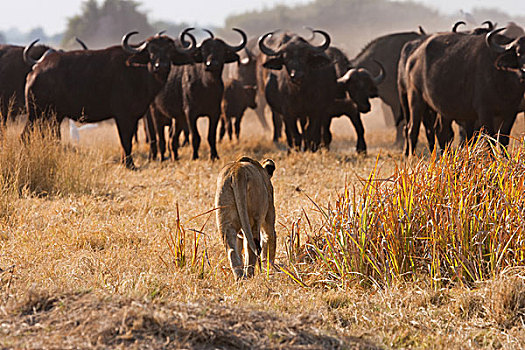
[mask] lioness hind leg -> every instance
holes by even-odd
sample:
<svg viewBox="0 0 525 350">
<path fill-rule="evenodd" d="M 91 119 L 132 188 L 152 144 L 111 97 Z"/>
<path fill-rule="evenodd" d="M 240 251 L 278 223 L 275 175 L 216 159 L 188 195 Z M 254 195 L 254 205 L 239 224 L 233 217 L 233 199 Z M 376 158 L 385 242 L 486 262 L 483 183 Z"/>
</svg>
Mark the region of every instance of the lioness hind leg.
<svg viewBox="0 0 525 350">
<path fill-rule="evenodd" d="M 224 234 L 225 239 L 224 241 L 227 254 L 230 264 L 230 266 L 234 275 L 237 280 L 243 278 L 243 263 L 241 259 L 240 253 L 238 249 L 237 240 L 238 240 L 236 230 L 230 229 Z"/>
<path fill-rule="evenodd" d="M 263 261 L 263 266 L 267 265 L 269 260 L 270 265 L 273 265 L 274 263 L 276 248 L 276 235 L 274 225 L 274 223 L 271 219 L 270 222 L 265 221 L 263 224 L 263 228 L 264 234 L 261 235 L 262 251 L 262 255 L 261 257 Z"/>
<path fill-rule="evenodd" d="M 251 277 L 254 275 L 254 271 L 258 258 L 257 254 L 252 251 L 248 245 L 248 241 L 244 238 L 244 259 L 245 277 Z M 252 232 L 255 243 L 257 247 L 260 247 L 260 224 L 255 223 L 252 227 Z"/>
</svg>

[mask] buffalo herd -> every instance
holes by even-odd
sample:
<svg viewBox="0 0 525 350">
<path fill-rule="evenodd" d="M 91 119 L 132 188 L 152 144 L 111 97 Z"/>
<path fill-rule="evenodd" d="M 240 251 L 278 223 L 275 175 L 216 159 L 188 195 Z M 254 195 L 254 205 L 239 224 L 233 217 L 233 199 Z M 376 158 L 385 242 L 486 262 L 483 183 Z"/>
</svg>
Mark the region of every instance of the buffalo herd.
<svg viewBox="0 0 525 350">
<path fill-rule="evenodd" d="M 360 114 L 370 112 L 372 98 L 378 97 L 391 108 L 398 128 L 397 142 L 405 141 L 405 154 L 414 154 L 422 122 L 431 150 L 436 143 L 442 150 L 453 140 L 452 121 L 458 125 L 463 139 L 468 139 L 481 130 L 499 140 L 504 147 L 508 144 L 510 132 L 518 113 L 525 109 L 525 36 L 522 28 L 513 23 L 501 28 L 487 20 L 478 28 L 461 32 L 462 22 L 457 22 L 450 31 L 428 34 L 420 27 L 418 32 L 393 33 L 372 40 L 355 58 L 350 59 L 338 48 L 331 45 L 331 37 L 326 31 L 310 29 L 311 37 L 305 38 L 296 33 L 278 30 L 265 33 L 250 40 L 242 29 L 233 29 L 240 37 L 240 43 L 232 46 L 206 29 L 207 37 L 198 44 L 191 27 L 183 30 L 178 38 L 172 38 L 161 32 L 137 44 L 128 43 L 136 31 L 125 34 L 120 45 L 90 51 L 80 40 L 83 50 L 63 51 L 36 44 L 37 39 L 26 47 L 0 45 L 0 113 L 4 127 L 9 114 L 15 115 L 25 110 L 29 118 L 21 137 L 28 138 L 36 120 L 50 121 L 56 136 L 60 137 L 60 122 L 65 118 L 90 123 L 111 119 L 115 120 L 123 152 L 122 161 L 129 168 L 134 168 L 131 150 L 139 119 L 143 118 L 151 159 L 164 158 L 167 148 L 172 159 L 176 161 L 181 136 L 193 146 L 193 160 L 198 158 L 201 139 L 197 126 L 197 118 L 205 116 L 209 119 L 207 136 L 211 160 L 220 158 L 216 146 L 217 129 L 220 123 L 220 140 L 227 132 L 231 141 L 233 131 L 239 139 L 241 119 L 247 107 L 253 109 L 264 128 L 268 129 L 264 111 L 268 106 L 272 116 L 274 142 L 280 143 L 283 129 L 289 150 L 315 151 L 321 148 L 329 148 L 332 138 L 330 128 L 331 120 L 342 115 L 348 116 L 357 133 L 357 152 L 366 153 L 364 129 Z M 168 142 L 165 136 L 165 127 L 169 128 Z M 323 40 L 314 45 L 317 36 Z"/>
</svg>

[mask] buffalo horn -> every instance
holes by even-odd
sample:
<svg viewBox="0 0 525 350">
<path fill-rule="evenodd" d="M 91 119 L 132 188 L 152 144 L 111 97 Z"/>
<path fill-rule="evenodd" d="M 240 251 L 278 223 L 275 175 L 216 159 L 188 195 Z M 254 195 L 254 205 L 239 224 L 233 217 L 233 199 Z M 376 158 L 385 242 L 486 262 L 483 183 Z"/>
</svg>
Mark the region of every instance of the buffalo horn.
<svg viewBox="0 0 525 350">
<path fill-rule="evenodd" d="M 176 47 L 177 51 L 181 52 L 182 53 L 189 53 L 193 52 L 196 48 L 196 40 L 194 36 L 190 33 L 189 32 L 195 28 L 191 27 L 190 27 L 183 30 L 180 35 L 180 41 L 182 45 L 185 49 L 181 50 Z M 186 41 L 185 37 L 187 36 L 189 37 L 191 42 Z"/>
<path fill-rule="evenodd" d="M 375 60 L 373 61 L 380 67 L 380 71 L 377 77 L 372 78 L 373 81 L 376 86 L 378 85 L 384 80 L 385 76 L 385 71 L 383 66 L 379 61 Z"/>
<path fill-rule="evenodd" d="M 459 21 L 455 23 L 452 29 L 452 32 L 456 33 L 457 32 L 457 28 L 461 25 L 466 25 L 466 22 L 463 21 Z"/>
<path fill-rule="evenodd" d="M 258 40 L 258 45 L 261 52 L 268 56 L 276 56 L 279 54 L 278 53 L 266 46 L 264 42 L 266 39 L 266 38 L 270 37 L 275 33 L 273 32 L 268 32 L 260 37 Z"/>
<path fill-rule="evenodd" d="M 482 21 L 482 25 L 487 24 L 487 29 L 490 31 L 494 30 L 495 26 L 490 20 L 487 20 L 483 22 Z"/>
<path fill-rule="evenodd" d="M 502 31 L 506 29 L 507 28 L 502 28 L 496 29 L 486 34 L 485 41 L 486 39 L 486 44 L 494 51 L 499 53 L 503 53 L 511 47 L 513 43 L 503 46 L 496 43 L 495 43 L 493 39 L 495 35 Z"/>
<path fill-rule="evenodd" d="M 231 30 L 238 32 L 242 37 L 242 41 L 239 45 L 235 46 L 231 46 L 227 44 L 226 44 L 229 48 L 231 50 L 235 52 L 242 50 L 245 46 L 247 42 L 247 36 L 245 33 L 245 32 L 238 28 L 234 28 Z"/>
<path fill-rule="evenodd" d="M 331 39 L 328 33 L 324 31 L 320 30 L 313 30 L 312 34 L 313 33 L 318 33 L 324 36 L 325 40 L 322 45 L 315 47 L 321 51 L 325 51 L 330 46 L 331 40 Z"/>
<path fill-rule="evenodd" d="M 88 48 L 84 42 L 80 39 L 77 37 L 75 37 L 75 40 L 78 41 L 76 42 L 80 44 L 83 49 L 84 50 L 88 50 Z"/>
<path fill-rule="evenodd" d="M 130 46 L 128 43 L 129 38 L 133 35 L 138 33 L 137 31 L 133 31 L 125 34 L 122 39 L 122 45 L 123 49 L 129 53 L 134 54 L 138 53 L 145 49 L 147 42 L 146 42 L 136 49 Z"/>
<path fill-rule="evenodd" d="M 25 48 L 23 52 L 23 58 L 25 63 L 31 67 L 37 63 L 37 61 L 32 58 L 29 54 L 29 52 L 34 45 L 40 40 L 38 39 L 35 40 L 27 46 Z"/>
<path fill-rule="evenodd" d="M 210 38 L 213 39 L 214 39 L 214 35 L 211 31 L 207 29 L 204 29 L 202 30 L 209 34 Z"/>
<path fill-rule="evenodd" d="M 155 34 L 155 37 L 159 37 L 165 33 L 166 31 L 167 30 L 163 30 L 158 32 Z"/>
<path fill-rule="evenodd" d="M 306 40 L 308 41 L 312 41 L 315 37 L 315 33 L 313 28 L 308 26 L 303 26 L 304 29 L 310 31 L 311 33 L 311 37 Z"/>
<path fill-rule="evenodd" d="M 420 34 L 423 35 L 427 35 L 427 34 L 421 25 L 418 26 Z"/>
</svg>

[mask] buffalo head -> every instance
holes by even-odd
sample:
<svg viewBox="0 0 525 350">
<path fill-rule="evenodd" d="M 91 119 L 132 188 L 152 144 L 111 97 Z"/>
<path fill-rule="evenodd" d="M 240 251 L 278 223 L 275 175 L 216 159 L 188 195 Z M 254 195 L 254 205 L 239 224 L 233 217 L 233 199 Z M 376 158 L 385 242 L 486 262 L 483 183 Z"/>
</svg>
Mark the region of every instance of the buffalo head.
<svg viewBox="0 0 525 350">
<path fill-rule="evenodd" d="M 273 35 L 273 32 L 267 33 L 261 36 L 258 42 L 261 52 L 269 57 L 263 65 L 267 69 L 280 70 L 285 67 L 292 83 L 299 84 L 303 81 L 304 77 L 308 75 L 311 70 L 319 69 L 331 64 L 330 58 L 326 55 L 325 51 L 329 46 L 331 41 L 330 36 L 326 32 L 319 30 L 313 30 L 313 33 L 318 33 L 325 37 L 324 42 L 319 46 L 313 46 L 301 37 L 294 35 L 295 36 L 284 35 L 277 50 L 276 51 L 265 45 L 265 40 Z"/>
<path fill-rule="evenodd" d="M 139 45 L 132 46 L 128 44 L 129 37 L 139 32 L 134 31 L 124 35 L 122 39 L 122 48 L 127 52 L 131 54 L 126 63 L 131 66 L 147 67 L 150 72 L 166 77 L 170 70 L 171 64 L 178 65 L 193 63 L 190 54 L 195 50 L 196 43 L 195 38 L 184 31 L 181 36 L 189 35 L 192 42 L 188 47 L 183 49 L 176 47 L 174 40 L 160 32 L 149 38 Z"/>
<path fill-rule="evenodd" d="M 507 28 L 500 28 L 490 32 L 486 36 L 486 44 L 494 51 L 500 54 L 496 60 L 496 68 L 502 70 L 514 72 L 517 74 L 521 81 L 525 81 L 525 36 L 521 36 L 508 44 L 504 45 L 500 45 L 494 41 L 496 35 Z"/>
<path fill-rule="evenodd" d="M 221 71 L 224 64 L 226 63 L 239 62 L 239 56 L 237 52 L 243 49 L 247 42 L 247 36 L 241 29 L 233 28 L 233 30 L 239 33 L 242 38 L 242 42 L 236 46 L 227 45 L 223 40 L 215 38 L 210 30 L 204 30 L 208 33 L 210 37 L 206 39 L 198 45 L 196 49 L 191 55 L 196 63 L 204 63 L 207 71 L 213 72 L 214 71 Z"/>
<path fill-rule="evenodd" d="M 370 111 L 371 107 L 369 99 L 372 98 L 378 97 L 377 85 L 383 81 L 385 77 L 384 68 L 379 62 L 375 61 L 379 66 L 380 68 L 379 76 L 373 77 L 367 69 L 361 68 L 353 68 L 347 71 L 346 74 L 337 80 L 339 93 L 342 94 L 348 93 L 357 106 L 360 113 L 367 113 Z"/>
</svg>

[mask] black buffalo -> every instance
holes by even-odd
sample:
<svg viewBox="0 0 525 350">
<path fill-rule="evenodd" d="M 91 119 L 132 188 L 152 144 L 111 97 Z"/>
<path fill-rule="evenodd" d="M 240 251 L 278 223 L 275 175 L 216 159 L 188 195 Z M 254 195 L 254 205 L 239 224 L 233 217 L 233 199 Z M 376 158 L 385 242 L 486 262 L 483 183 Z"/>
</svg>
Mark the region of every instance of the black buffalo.
<svg viewBox="0 0 525 350">
<path fill-rule="evenodd" d="M 25 108 L 24 89 L 27 75 L 31 70 L 32 65 L 31 62 L 39 60 L 42 56 L 50 47 L 43 45 L 32 45 L 30 50 L 26 51 L 26 57 L 32 61 L 26 63 L 24 59 L 24 47 L 12 45 L 0 45 L 0 112 L 2 125 L 5 125 L 9 114 L 16 115 Z M 77 38 L 77 42 L 85 49 L 87 49 L 84 43 Z"/>
<path fill-rule="evenodd" d="M 377 77 L 372 77 L 371 73 L 366 69 L 362 68 L 353 68 L 350 62 L 344 53 L 339 48 L 331 47 L 327 50 L 327 54 L 331 59 L 334 65 L 336 72 L 338 87 L 338 95 L 336 99 L 330 106 L 330 118 L 339 117 L 346 114 L 350 119 L 355 129 L 357 137 L 357 142 L 356 149 L 358 153 L 366 153 L 366 143 L 364 137 L 364 129 L 361 118 L 360 113 L 368 113 L 371 109 L 370 98 L 378 97 L 378 90 L 377 86 L 384 80 L 385 76 L 384 69 L 380 63 L 376 62 L 380 69 Z M 323 132 L 323 144 L 328 147 L 331 141 L 330 122 L 324 124 Z"/>
<path fill-rule="evenodd" d="M 257 73 L 258 71 L 258 65 L 262 64 L 261 58 L 263 57 L 258 47 L 257 38 L 253 38 L 248 40 L 248 41 L 244 48 L 238 52 L 240 58 L 237 64 L 232 64 L 225 66 L 223 76 L 223 81 L 230 81 L 235 80 L 239 82 L 244 86 L 256 86 L 256 100 L 254 108 L 248 107 L 254 110 L 259 121 L 265 130 L 269 128 L 265 118 L 264 110 L 267 104 L 264 95 L 264 81 L 259 82 Z"/>
<path fill-rule="evenodd" d="M 500 141 L 505 147 L 509 141 L 509 135 L 522 101 L 525 90 L 525 37 L 519 38 L 504 46 L 496 43 L 494 39 L 500 42 L 506 40 L 497 34 L 506 28 L 501 28 L 484 35 L 466 35 L 458 33 L 445 33 L 433 35 L 426 39 L 411 53 L 406 62 L 406 102 L 409 114 L 408 137 L 408 154 L 412 154 L 415 148 L 420 124 L 429 110 L 435 111 L 446 125 L 455 120 L 461 125 L 470 126 L 467 130 L 467 136 L 471 137 L 474 130 L 484 129 L 488 134 L 494 136 L 500 132 Z M 441 133 L 442 143 L 447 144 L 453 135 L 445 132 L 450 128 L 444 128 Z"/>
<path fill-rule="evenodd" d="M 214 38 L 213 34 L 209 32 L 210 36 L 197 46 L 192 55 L 195 64 L 181 67 L 174 67 L 170 73 L 167 84 L 155 99 L 153 108 L 168 117 L 175 119 L 175 127 L 170 138 L 173 160 L 178 158 L 179 134 L 188 126 L 190 131 L 193 150 L 193 159 L 197 159 L 201 139 L 197 127 L 197 119 L 202 116 L 209 116 L 209 125 L 207 138 L 210 148 L 210 159 L 219 159 L 216 147 L 216 141 L 217 127 L 221 112 L 221 103 L 224 87 L 222 79 L 222 72 L 225 63 L 237 62 L 239 58 L 236 52 L 242 49 L 247 41 L 246 35 L 242 30 L 234 28 L 242 37 L 242 43 L 236 46 L 230 46 L 220 39 Z"/>
<path fill-rule="evenodd" d="M 169 75 L 171 64 L 180 65 L 191 63 L 188 52 L 194 50 L 195 44 L 183 52 L 175 46 L 172 39 L 164 35 L 156 35 L 147 39 L 138 47 L 131 47 L 128 43 L 129 37 L 137 32 L 132 32 L 125 35 L 122 40 L 122 45 L 99 50 L 60 52 L 51 52 L 33 66 L 32 72 L 28 74 L 25 91 L 26 105 L 29 113 L 28 120 L 23 135 L 27 136 L 34 122 L 41 118 L 52 118 L 58 126 L 64 117 L 85 122 L 97 122 L 111 118 L 115 119 L 123 151 L 122 160 L 128 168 L 135 168 L 131 155 L 132 139 L 137 127 L 137 121 L 143 116 L 153 99 L 164 85 Z M 59 125 L 56 131 L 59 135 Z"/>
<path fill-rule="evenodd" d="M 259 47 L 262 53 L 269 57 L 262 66 L 268 69 L 272 69 L 265 87 L 266 99 L 272 111 L 273 119 L 283 119 L 285 126 L 285 131 L 289 147 L 309 149 L 316 152 L 321 142 L 321 127 L 330 119 L 328 110 L 330 105 L 336 97 L 337 91 L 336 75 L 334 65 L 325 52 L 330 44 L 330 37 L 326 32 L 318 30 L 314 31 L 324 36 L 325 40 L 320 46 L 313 46 L 305 39 L 295 34 L 289 33 L 282 33 L 277 40 L 279 44 L 276 50 L 265 45 L 265 40 L 274 34 L 272 32 L 262 35 L 259 40 Z M 304 127 L 301 134 L 298 128 L 298 120 Z"/>
<path fill-rule="evenodd" d="M 408 32 L 394 33 L 379 37 L 370 42 L 356 57 L 350 60 L 351 67 L 361 67 L 367 69 L 372 75 L 377 76 L 380 70 L 376 62 L 380 62 L 384 68 L 385 75 L 385 79 L 378 87 L 378 96 L 384 103 L 390 107 L 394 116 L 397 128 L 396 143 L 401 144 L 403 139 L 404 121 L 399 98 L 399 94 L 397 89 L 398 63 L 402 49 L 405 43 L 425 36 L 426 34 L 420 28 L 420 32 Z"/>
<path fill-rule="evenodd" d="M 222 101 L 222 112 L 220 121 L 219 138 L 221 141 L 227 131 L 230 140 L 232 140 L 233 129 L 231 124 L 233 123 L 236 139 L 239 140 L 241 121 L 245 111 L 248 108 L 255 109 L 257 106 L 256 101 L 256 91 L 257 87 L 252 85 L 244 85 L 241 81 L 233 79 L 225 84 L 224 93 Z"/>
</svg>

